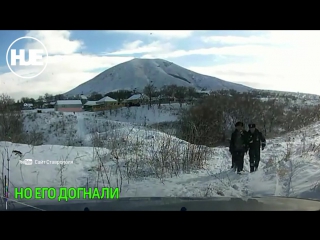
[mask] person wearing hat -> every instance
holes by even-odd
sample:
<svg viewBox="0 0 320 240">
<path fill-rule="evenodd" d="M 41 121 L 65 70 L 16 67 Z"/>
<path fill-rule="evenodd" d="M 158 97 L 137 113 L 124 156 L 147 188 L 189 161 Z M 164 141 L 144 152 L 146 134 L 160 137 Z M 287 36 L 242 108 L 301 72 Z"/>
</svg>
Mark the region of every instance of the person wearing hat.
<svg viewBox="0 0 320 240">
<path fill-rule="evenodd" d="M 244 160 L 244 156 L 245 154 L 248 150 L 248 143 L 247 138 L 248 134 L 244 129 L 244 124 L 241 122 L 237 122 L 235 125 L 236 129 L 235 130 L 232 134 L 230 143 L 229 150 L 232 156 L 232 167 L 239 175 L 243 170 Z"/>
<path fill-rule="evenodd" d="M 259 166 L 260 158 L 260 146 L 263 151 L 266 145 L 266 140 L 263 134 L 257 129 L 255 124 L 250 124 L 248 125 L 249 129 L 248 135 L 249 147 L 249 156 L 250 168 L 250 172 L 253 172 L 257 170 Z"/>
</svg>

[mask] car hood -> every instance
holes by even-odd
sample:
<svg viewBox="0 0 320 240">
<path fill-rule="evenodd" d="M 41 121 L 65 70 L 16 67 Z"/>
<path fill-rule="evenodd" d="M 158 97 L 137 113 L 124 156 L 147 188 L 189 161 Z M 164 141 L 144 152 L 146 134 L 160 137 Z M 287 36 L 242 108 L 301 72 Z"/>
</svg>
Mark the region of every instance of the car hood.
<svg viewBox="0 0 320 240">
<path fill-rule="evenodd" d="M 189 211 L 320 211 L 320 201 L 303 199 L 279 197 L 245 198 L 218 197 L 214 198 L 172 198 L 152 197 L 150 198 L 122 198 L 115 200 L 74 200 L 66 202 L 62 202 L 37 200 L 10 203 L 7 211 L 83 211 L 86 207 L 91 211 L 181 211 L 182 207 Z M 2 204 L 1 210 L 6 211 L 4 204 Z"/>
</svg>

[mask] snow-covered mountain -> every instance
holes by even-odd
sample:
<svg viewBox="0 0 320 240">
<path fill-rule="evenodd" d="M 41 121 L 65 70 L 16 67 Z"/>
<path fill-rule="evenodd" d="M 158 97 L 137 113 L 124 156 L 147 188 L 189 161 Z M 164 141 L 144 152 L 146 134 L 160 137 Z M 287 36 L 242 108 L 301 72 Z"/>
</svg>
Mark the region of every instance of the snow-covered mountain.
<svg viewBox="0 0 320 240">
<path fill-rule="evenodd" d="M 150 83 L 152 83 L 155 87 L 160 88 L 166 85 L 170 85 L 174 84 L 180 86 L 194 87 L 199 90 L 222 90 L 233 89 L 241 92 L 251 90 L 252 88 L 239 84 L 229 82 L 213 77 L 204 75 L 194 72 L 168 61 L 160 59 L 133 59 L 133 60 L 117 65 L 107 70 L 90 80 L 65 93 L 65 95 L 89 94 L 93 92 L 104 94 L 113 91 L 120 90 L 131 90 L 135 89 L 139 91 L 142 91 L 144 87 Z"/>
</svg>

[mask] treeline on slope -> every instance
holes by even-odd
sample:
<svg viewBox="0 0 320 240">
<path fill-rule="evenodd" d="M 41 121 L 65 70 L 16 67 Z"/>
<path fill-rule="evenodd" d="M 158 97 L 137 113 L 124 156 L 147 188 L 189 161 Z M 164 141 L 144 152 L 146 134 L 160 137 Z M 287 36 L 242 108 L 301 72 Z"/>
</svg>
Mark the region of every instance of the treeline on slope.
<svg viewBox="0 0 320 240">
<path fill-rule="evenodd" d="M 242 93 L 234 91 L 218 91 L 211 93 L 211 95 L 199 101 L 193 106 L 187 109 L 183 109 L 181 114 L 180 114 L 177 133 L 178 137 L 192 143 L 200 145 L 213 146 L 223 145 L 227 144 L 231 133 L 234 129 L 234 125 L 237 121 L 241 121 L 246 124 L 255 123 L 259 129 L 268 137 L 274 137 L 303 127 L 320 120 L 320 105 L 296 107 L 288 105 L 276 99 L 262 101 L 258 98 L 259 92 L 257 91 Z"/>
<path fill-rule="evenodd" d="M 181 104 L 187 100 L 201 97 L 202 93 L 197 92 L 195 88 L 191 87 L 186 87 L 182 86 L 172 85 L 165 86 L 161 88 L 156 88 L 151 81 L 151 84 L 146 85 L 142 92 L 138 91 L 137 89 L 129 90 L 120 90 L 107 93 L 103 95 L 99 93 L 95 92 L 92 93 L 87 97 L 89 101 L 97 101 L 101 99 L 106 96 L 110 97 L 119 101 L 122 101 L 129 98 L 133 95 L 138 94 L 145 94 L 149 99 L 149 103 L 150 105 L 154 103 L 154 98 L 158 98 L 157 104 L 165 103 L 169 103 L 173 100 L 170 98 L 175 98 Z M 36 99 L 27 97 L 22 97 L 21 99 L 14 103 L 17 106 L 21 106 L 25 103 L 29 103 L 33 104 L 35 108 L 40 108 L 46 102 L 53 102 L 59 100 L 77 100 L 81 99 L 81 94 L 74 96 L 65 96 L 61 94 L 54 95 L 47 93 L 42 96 L 40 96 Z"/>
<path fill-rule="evenodd" d="M 143 93 L 147 96 L 149 97 L 149 105 L 151 106 L 153 97 L 154 98 L 158 98 L 158 103 L 159 105 L 165 101 L 170 103 L 170 98 L 174 98 L 180 103 L 180 107 L 183 105 L 181 104 L 187 100 L 191 101 L 195 98 L 199 98 L 202 96 L 201 93 L 197 92 L 195 88 L 193 87 L 186 87 L 182 86 L 172 85 L 163 86 L 163 87 L 159 89 L 154 86 L 152 82 L 151 83 L 147 85 L 144 89 Z"/>
<path fill-rule="evenodd" d="M 0 95 L 0 141 L 8 141 L 36 145 L 42 141 L 43 137 L 40 132 L 28 132 L 23 130 L 23 122 L 24 116 L 20 110 L 22 109 L 24 103 L 32 103 L 35 108 L 40 108 L 46 102 L 68 99 L 80 99 L 77 97 L 66 98 L 63 94 L 54 95 L 47 93 L 42 96 L 39 96 L 37 100 L 33 98 L 23 97 L 19 100 L 16 101 L 8 95 L 4 94 Z M 201 96 L 194 88 L 182 87 L 174 85 L 166 86 L 160 89 L 158 89 L 151 83 L 144 88 L 143 93 L 150 97 L 150 104 L 153 103 L 151 99 L 161 96 L 164 97 L 176 97 L 181 104 L 186 98 L 195 98 Z M 106 94 L 105 96 L 109 96 L 115 99 L 126 99 L 135 94 L 140 93 L 134 89 L 133 91 L 122 90 Z M 94 93 L 87 99 L 93 101 L 97 101 L 104 97 L 100 94 Z"/>
<path fill-rule="evenodd" d="M 155 87 L 152 82 L 145 86 L 142 92 L 138 91 L 136 88 L 131 91 L 127 90 L 121 90 L 108 93 L 104 95 L 120 101 L 127 99 L 136 94 L 145 94 L 148 98 L 149 105 L 153 104 L 156 97 L 157 99 L 156 103 L 160 105 L 160 104 L 165 103 L 170 103 L 174 98 L 181 104 L 187 100 L 190 100 L 194 98 L 198 98 L 202 96 L 201 92 L 196 91 L 196 89 L 192 87 L 187 87 L 174 85 L 170 85 L 164 86 L 160 88 Z M 94 94 L 95 97 L 99 94 Z"/>
<path fill-rule="evenodd" d="M 190 107 L 182 110 L 179 118 L 179 122 L 174 124 L 177 130 L 175 134 L 179 137 L 192 143 L 211 146 L 215 146 L 227 143 L 228 139 L 236 121 L 242 121 L 247 124 L 253 122 L 257 124 L 258 128 L 262 131 L 269 137 L 277 136 L 283 133 L 298 129 L 316 121 L 320 121 L 320 105 L 312 106 L 304 106 L 290 105 L 288 101 L 277 101 L 280 99 L 290 99 L 290 96 L 279 93 L 273 93 L 266 94 L 265 91 L 259 90 L 246 93 L 240 93 L 233 90 L 225 91 L 211 92 L 210 96 L 203 98 L 197 98 L 202 95 L 193 88 L 181 87 L 174 85 L 168 86 L 158 89 L 151 84 L 148 84 L 143 91 L 146 95 L 154 97 L 159 96 L 175 97 L 182 103 L 184 99 L 195 98 L 199 99 Z M 42 136 L 36 132 L 27 132 L 23 130 L 23 116 L 20 110 L 21 102 L 33 103 L 27 98 L 23 98 L 16 102 L 9 96 L 3 94 L 0 97 L 0 141 L 8 141 L 31 144 L 41 142 Z M 63 95 L 55 95 L 45 94 L 40 100 L 52 101 L 54 97 L 58 99 L 65 99 Z M 125 97 L 137 93 L 135 90 L 131 91 L 122 90 L 114 93 L 122 94 Z M 261 97 L 270 98 L 266 101 L 261 101 Z M 117 99 L 116 95 L 109 96 Z M 101 99 L 104 96 L 99 96 L 97 100 Z"/>
<path fill-rule="evenodd" d="M 3 94 L 0 97 L 0 141 L 6 141 L 18 143 L 22 143 L 34 145 L 37 145 L 37 143 L 41 143 L 43 139 L 43 135 L 35 131 L 29 132 L 24 130 L 23 121 L 24 123 L 24 117 L 22 113 L 19 108 L 15 105 L 15 101 L 7 95 Z"/>
</svg>

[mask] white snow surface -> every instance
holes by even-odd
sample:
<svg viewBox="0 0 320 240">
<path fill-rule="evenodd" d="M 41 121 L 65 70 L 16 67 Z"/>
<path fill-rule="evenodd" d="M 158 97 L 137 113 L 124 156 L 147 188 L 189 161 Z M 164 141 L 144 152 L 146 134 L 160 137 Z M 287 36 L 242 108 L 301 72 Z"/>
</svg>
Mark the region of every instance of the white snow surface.
<svg viewBox="0 0 320 240">
<path fill-rule="evenodd" d="M 146 86 L 152 82 L 153 85 L 159 89 L 164 86 L 169 85 L 175 85 L 180 86 L 193 87 L 199 90 L 203 89 L 210 90 L 224 90 L 233 89 L 241 92 L 251 90 L 252 88 L 239 84 L 226 81 L 213 77 L 204 75 L 194 72 L 165 60 L 159 59 L 134 59 L 127 62 L 119 64 L 101 73 L 92 79 L 78 86 L 63 95 L 70 96 L 80 94 L 89 95 L 94 92 L 105 94 L 117 90 L 131 90 L 135 89 L 142 92 Z"/>
<path fill-rule="evenodd" d="M 45 137 L 43 144 L 51 144 L 70 145 L 71 142 L 73 146 L 82 140 L 82 146 L 92 146 L 91 141 L 90 141 L 92 133 L 101 132 L 106 132 L 121 127 L 126 127 L 131 128 L 133 124 L 135 127 L 143 126 L 148 126 L 154 124 L 165 122 L 171 122 L 176 121 L 180 107 L 178 103 L 171 104 L 163 104 L 160 108 L 153 104 L 150 109 L 146 104 L 139 107 L 133 107 L 129 108 L 125 107 L 120 109 L 102 112 L 87 112 L 67 113 L 57 112 L 52 109 L 42 109 L 42 113 L 38 115 L 37 110 L 32 110 L 24 111 L 25 117 L 25 129 L 30 132 L 35 131 L 41 131 Z M 186 107 L 185 103 L 182 107 Z"/>
<path fill-rule="evenodd" d="M 155 151 L 161 151 L 159 144 L 165 139 L 179 145 L 179 152 L 176 156 L 182 155 L 188 143 L 163 133 L 133 128 L 118 128 L 119 134 L 126 137 L 126 147 L 118 151 L 121 156 L 120 165 L 124 173 L 127 161 L 140 161 L 140 170 L 142 175 L 138 178 L 129 180 L 124 178 L 122 183 L 120 197 L 168 197 L 172 196 L 187 197 L 207 197 L 223 196 L 246 197 L 277 196 L 296 197 L 320 199 L 320 191 L 316 182 L 320 180 L 320 159 L 319 151 L 320 137 L 317 132 L 320 127 L 319 123 L 281 138 L 268 140 L 268 147 L 262 152 L 260 168 L 256 173 L 238 175 L 230 171 L 230 156 L 227 148 L 211 148 L 208 160 L 203 169 L 191 171 L 187 173 L 181 173 L 176 176 L 168 175 L 161 180 L 153 175 L 148 163 Z M 10 181 L 11 187 L 50 187 L 59 188 L 61 184 L 59 165 L 35 165 L 28 166 L 19 164 L 20 157 L 10 153 L 15 149 L 23 153 L 23 158 L 28 158 L 40 160 L 67 161 L 73 161 L 73 164 L 67 165 L 63 175 L 66 187 L 85 187 L 88 178 L 90 187 L 95 185 L 97 163 L 96 156 L 103 158 L 108 169 L 110 180 L 110 187 L 119 187 L 120 174 L 116 172 L 116 161 L 111 158 L 111 149 L 103 148 L 95 150 L 91 147 L 70 147 L 55 145 L 31 146 L 6 142 L 0 142 L 1 155 L 5 155 L 7 150 L 10 154 Z M 287 153 L 288 145 L 293 152 L 287 162 L 283 160 Z M 245 169 L 248 170 L 248 157 L 245 156 Z M 140 149 L 132 150 L 138 146 L 133 146 L 138 140 Z M 127 148 L 131 144 L 132 149 Z"/>
<path fill-rule="evenodd" d="M 245 174 L 237 175 L 230 170 L 231 157 L 226 147 L 213 148 L 201 147 L 201 152 L 207 152 L 207 160 L 201 169 L 192 168 L 185 172 L 179 171 L 174 172 L 166 171 L 160 179 L 154 166 L 166 166 L 174 161 L 182 168 L 182 164 L 187 155 L 188 149 L 196 147 L 173 136 L 153 130 L 142 125 L 142 118 L 147 113 L 154 111 L 150 122 L 175 120 L 172 113 L 180 107 L 172 105 L 166 105 L 159 109 L 149 110 L 145 107 L 120 109 L 118 117 L 113 115 L 97 116 L 97 113 L 57 113 L 52 110 L 37 114 L 32 111 L 25 111 L 25 115 L 31 115 L 26 120 L 26 126 L 31 132 L 34 127 L 43 129 L 47 136 L 46 145 L 36 146 L 6 142 L 0 142 L 0 159 L 6 159 L 9 152 L 10 166 L 10 194 L 14 187 L 51 187 L 58 188 L 62 185 L 66 187 L 87 187 L 95 187 L 97 183 L 99 187 L 121 187 L 120 197 L 216 197 L 223 196 L 246 197 L 278 196 L 320 199 L 320 150 L 320 122 L 302 129 L 274 139 L 267 139 L 267 148 L 261 152 L 261 163 L 258 171 L 252 174 L 247 173 L 249 166 L 248 156 L 245 156 Z M 61 176 L 61 165 L 44 165 L 34 164 L 30 166 L 22 165 L 18 161 L 30 158 L 35 160 L 68 161 L 74 162 L 66 166 Z M 103 162 L 108 176 L 108 181 L 97 180 L 97 174 L 101 160 Z M 84 147 L 65 146 L 67 139 L 74 144 L 76 140 L 82 141 Z M 91 144 L 93 138 L 103 143 L 104 148 L 93 148 Z M 129 110 L 139 115 L 135 119 L 131 117 L 127 118 L 123 117 Z M 14 149 L 23 153 L 22 157 L 11 154 Z M 74 130 L 73 140 L 71 135 Z"/>
</svg>

